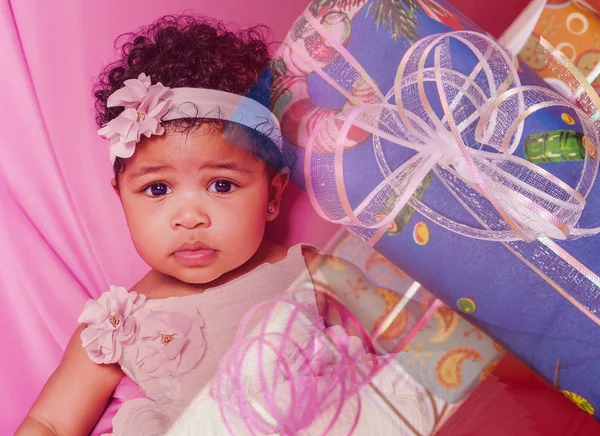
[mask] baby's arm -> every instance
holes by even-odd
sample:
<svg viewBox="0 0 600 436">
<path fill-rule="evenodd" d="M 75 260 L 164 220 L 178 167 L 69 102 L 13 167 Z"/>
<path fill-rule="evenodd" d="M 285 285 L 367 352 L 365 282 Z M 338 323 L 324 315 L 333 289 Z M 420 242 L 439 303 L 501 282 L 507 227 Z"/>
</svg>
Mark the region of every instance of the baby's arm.
<svg viewBox="0 0 600 436">
<path fill-rule="evenodd" d="M 121 369 L 117 364 L 96 364 L 91 361 L 82 345 L 80 335 L 85 326 L 81 326 L 75 332 L 68 345 L 61 363 L 49 379 L 23 422 L 17 431 L 15 436 L 52 435 L 68 436 L 73 435 L 88 435 L 104 410 L 110 396 L 123 376 Z"/>
</svg>

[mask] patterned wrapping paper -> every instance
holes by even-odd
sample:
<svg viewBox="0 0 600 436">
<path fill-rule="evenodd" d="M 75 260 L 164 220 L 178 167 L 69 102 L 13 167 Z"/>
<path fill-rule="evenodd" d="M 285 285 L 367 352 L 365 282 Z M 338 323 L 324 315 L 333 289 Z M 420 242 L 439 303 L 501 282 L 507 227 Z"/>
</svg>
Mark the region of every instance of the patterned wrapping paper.
<svg viewBox="0 0 600 436">
<path fill-rule="evenodd" d="M 486 334 L 463 318 L 447 306 L 442 305 L 422 328 L 416 333 L 398 356 L 397 361 L 413 378 L 438 397 L 450 403 L 459 403 L 474 387 L 480 381 L 492 371 L 504 354 L 504 350 Z M 357 237 L 344 231 L 327 251 L 331 254 L 349 261 L 356 265 L 362 270 L 372 283 L 395 292 L 400 296 L 405 295 L 413 285 L 418 285 L 420 290 L 411 298 L 426 307 L 430 306 L 435 297 L 413 280 L 400 269 Z M 473 302 L 464 300 L 461 304 L 462 309 L 466 314 L 474 309 Z"/>
<path fill-rule="evenodd" d="M 504 350 L 487 335 L 443 304 L 417 332 L 389 366 L 384 369 L 384 373 L 374 379 L 371 385 L 379 391 L 385 391 L 383 383 L 392 383 L 392 394 L 389 398 L 394 408 L 394 416 L 399 435 L 428 435 L 439 429 L 445 420 L 455 411 L 474 388 L 493 370 L 504 354 Z M 421 287 L 413 296 L 410 288 L 418 284 L 392 263 L 352 234 L 342 230 L 330 243 L 326 253 L 348 260 L 358 266 L 373 284 L 392 291 L 399 297 L 410 294 L 413 301 L 425 307 L 430 307 L 435 297 Z M 397 326 L 408 326 L 400 321 Z M 462 308 L 468 312 L 469 304 Z M 398 330 L 399 335 L 407 333 Z"/>
<path fill-rule="evenodd" d="M 600 298 L 596 281 L 600 266 L 596 248 L 598 236 L 555 242 L 553 253 L 546 251 L 542 270 L 522 261 L 514 254 L 515 250 L 528 250 L 531 246 L 524 242 L 488 242 L 459 235 L 434 224 L 407 205 L 373 246 L 376 250 L 420 283 L 450 308 L 462 311 L 469 321 L 486 332 L 559 389 L 586 412 L 598 418 L 600 407 L 600 326 L 562 295 L 579 292 L 594 313 L 598 313 Z M 405 53 L 419 38 L 458 29 L 476 29 L 474 25 L 445 3 L 423 0 L 397 2 L 382 0 L 315 0 L 307 11 L 328 30 L 354 58 L 385 94 L 393 85 L 398 66 Z M 310 66 L 285 50 L 285 42 L 272 64 L 274 73 L 271 96 L 273 111 L 280 119 L 287 147 L 292 147 L 300 158 L 292 174 L 292 181 L 305 190 L 304 147 L 312 129 L 321 120 L 348 106 L 348 100 L 315 73 L 300 74 Z M 595 161 L 597 145 L 588 141 L 574 111 L 569 108 L 547 108 L 529 117 L 525 123 L 522 138 L 513 154 L 544 169 L 573 187 L 578 183 L 584 157 Z M 359 201 L 381 181 L 381 173 L 373 156 L 372 137 L 351 129 L 347 138 L 355 144 L 344 152 L 344 182 L 350 203 Z M 479 225 L 441 182 L 430 174 L 423 181 L 414 196 L 443 215 L 472 226 Z M 303 42 L 319 58 L 312 60 L 331 72 L 340 66 L 334 62 L 333 46 L 314 38 L 302 40 L 301 25 L 292 28 L 287 39 Z M 579 223 L 583 228 L 598 225 L 600 213 L 600 184 L 594 183 Z M 522 63 L 518 68 L 521 85 L 548 86 Z M 472 54 L 457 47 L 454 54 L 465 68 L 474 65 Z M 407 155 L 393 151 L 395 169 Z M 557 273 L 561 281 L 551 286 L 547 274 Z M 362 99 L 360 84 L 355 83 L 352 92 Z M 565 263 L 577 265 L 580 270 L 573 272 L 564 267 Z M 470 364 L 468 353 L 454 360 Z M 430 372 L 428 378 L 431 383 L 436 377 Z M 442 358 L 432 349 L 433 358 Z M 455 330 L 464 337 L 466 330 Z M 464 380 L 465 386 L 475 381 Z"/>
<path fill-rule="evenodd" d="M 553 72 L 545 66 L 540 55 L 540 37 L 544 38 L 568 57 L 585 76 L 589 75 L 600 61 L 600 16 L 597 8 L 600 7 L 600 2 L 594 1 L 549 0 L 544 8 L 532 34 L 519 54 L 520 59 L 530 68 L 558 89 L 563 91 L 566 85 L 562 84 Z M 600 71 L 592 83 L 595 90 L 600 92 Z"/>
</svg>

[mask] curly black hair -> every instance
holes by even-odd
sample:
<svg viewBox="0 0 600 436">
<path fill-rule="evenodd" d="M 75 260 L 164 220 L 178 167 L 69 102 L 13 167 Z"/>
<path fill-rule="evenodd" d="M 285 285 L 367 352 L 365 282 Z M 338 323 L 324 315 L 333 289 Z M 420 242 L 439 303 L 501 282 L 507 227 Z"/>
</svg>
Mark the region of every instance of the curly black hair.
<svg viewBox="0 0 600 436">
<path fill-rule="evenodd" d="M 142 72 L 151 77 L 153 83 L 160 82 L 169 88 L 190 87 L 220 90 L 250 97 L 269 108 L 270 71 L 268 67 L 270 59 L 268 42 L 271 32 L 266 26 L 256 26 L 239 30 L 229 29 L 223 22 L 210 18 L 188 15 L 169 15 L 161 18 L 152 24 L 136 32 L 122 35 L 116 40 L 115 47 L 120 53 L 119 59 L 106 67 L 98 78 L 94 91 L 97 125 L 102 126 L 118 116 L 125 109 L 121 107 L 107 107 L 108 96 L 123 87 L 126 80 L 137 78 Z M 267 136 L 237 123 L 199 118 L 163 122 L 165 128 L 179 128 L 188 129 L 209 123 L 213 127 L 225 132 L 228 138 L 240 138 L 250 145 L 254 154 L 275 169 L 292 168 L 295 156 L 285 156 Z M 114 165 L 115 179 L 125 168 L 125 160 L 117 158 Z"/>
</svg>

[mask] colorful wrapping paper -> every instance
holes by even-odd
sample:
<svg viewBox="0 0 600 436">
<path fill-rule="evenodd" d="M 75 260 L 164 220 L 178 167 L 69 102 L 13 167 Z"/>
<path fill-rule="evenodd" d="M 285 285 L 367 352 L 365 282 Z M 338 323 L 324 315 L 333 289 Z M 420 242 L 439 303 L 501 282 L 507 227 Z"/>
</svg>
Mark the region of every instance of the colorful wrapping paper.
<svg viewBox="0 0 600 436">
<path fill-rule="evenodd" d="M 493 370 L 504 354 L 504 350 L 487 335 L 443 304 L 414 335 L 398 355 L 367 388 L 370 396 L 374 396 L 390 390 L 384 385 L 392 383 L 391 395 L 387 398 L 391 404 L 390 419 L 394 420 L 399 435 L 429 435 L 440 429 L 442 425 L 461 404 L 474 388 Z M 412 301 L 429 308 L 435 298 L 396 266 L 358 238 L 343 230 L 330 243 L 326 252 L 349 261 L 360 268 L 371 283 L 396 293 L 398 299 L 410 294 Z M 401 320 L 409 312 L 406 308 L 396 319 L 397 335 L 407 334 L 401 327 L 409 325 Z"/>
<path fill-rule="evenodd" d="M 598 236 L 563 241 L 535 236 L 528 242 L 511 240 L 503 242 L 482 240 L 457 234 L 427 219 L 407 205 L 376 239 L 355 226 L 351 229 L 373 243 L 376 250 L 420 283 L 449 307 L 462 312 L 470 322 L 490 334 L 496 341 L 512 351 L 590 415 L 600 416 L 600 329 L 597 318 L 600 311 Z M 403 1 L 320 0 L 313 2 L 289 33 L 273 64 L 272 107 L 279 119 L 288 146 L 297 153 L 299 160 L 291 179 L 305 189 L 315 187 L 306 185 L 306 145 L 321 122 L 353 104 L 334 86 L 313 71 L 318 67 L 327 74 L 342 71 L 335 50 L 346 50 L 384 94 L 393 89 L 398 66 L 407 52 L 421 38 L 460 29 L 475 29 L 474 25 L 445 3 L 426 0 Z M 587 172 L 597 167 L 597 144 L 585 136 L 583 126 L 574 107 L 545 107 L 528 117 L 513 153 L 518 158 L 559 178 L 573 189 L 581 187 L 579 180 L 584 164 Z M 374 154 L 373 136 L 360 129 L 350 128 L 346 136 L 342 171 L 329 178 L 331 184 L 342 181 L 349 202 L 353 208 L 382 181 L 381 162 Z M 429 172 L 412 196 L 442 216 L 472 227 L 481 226 L 465 208 L 476 192 L 457 198 L 439 178 Z M 594 182 L 576 227 L 595 227 L 600 221 L 600 187 Z M 452 55 L 453 66 L 467 74 L 477 65 L 473 53 L 458 45 L 449 44 L 445 55 Z M 388 166 L 398 169 L 411 155 L 385 138 L 378 137 Z M 372 90 L 364 82 L 342 74 L 341 83 L 360 102 L 370 101 Z M 520 86 L 548 86 L 522 63 L 518 67 Z M 327 30 L 331 38 L 326 41 L 304 33 L 308 20 Z M 312 59 L 299 58 L 289 47 L 294 44 L 311 51 Z M 331 175 L 336 171 L 333 165 L 323 164 L 318 170 Z M 504 231 L 506 222 L 498 220 L 494 230 Z M 433 110 L 441 112 L 440 104 L 433 101 Z M 328 189 L 324 181 L 317 189 Z M 519 109 L 515 107 L 511 114 L 518 116 Z M 332 130 L 344 127 L 341 123 Z"/>
<path fill-rule="evenodd" d="M 449 403 L 459 403 L 487 375 L 492 371 L 504 354 L 504 350 L 487 335 L 464 319 L 447 306 L 441 305 L 426 323 L 410 340 L 399 355 L 397 361 L 404 369 L 410 375 L 426 389 Z M 351 233 L 343 231 L 327 251 L 333 255 L 347 260 L 358 266 L 373 284 L 396 292 L 398 296 L 411 295 L 412 301 L 428 308 L 436 298 L 391 262 Z M 419 289 L 416 292 L 410 288 L 415 286 Z M 468 311 L 470 306 L 466 305 L 463 310 Z"/>
<path fill-rule="evenodd" d="M 600 62 L 600 17 L 598 13 L 600 2 L 595 1 L 579 1 L 549 0 L 544 8 L 531 36 L 519 54 L 520 59 L 530 68 L 560 90 L 566 88 L 554 72 L 544 65 L 543 58 L 540 54 L 540 37 L 544 38 L 568 57 L 585 76 L 589 76 Z M 593 75 L 592 84 L 596 91 L 600 91 L 600 71 Z"/>
</svg>

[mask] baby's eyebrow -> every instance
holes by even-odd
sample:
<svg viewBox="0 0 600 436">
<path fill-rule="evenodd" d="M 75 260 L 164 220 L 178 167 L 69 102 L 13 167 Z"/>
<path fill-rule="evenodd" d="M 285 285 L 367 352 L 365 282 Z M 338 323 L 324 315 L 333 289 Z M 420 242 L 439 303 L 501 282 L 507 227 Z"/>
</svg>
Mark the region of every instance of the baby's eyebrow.
<svg viewBox="0 0 600 436">
<path fill-rule="evenodd" d="M 204 164 L 199 168 L 200 170 L 205 169 L 224 169 L 238 172 L 248 174 L 253 174 L 254 172 L 253 170 L 245 166 L 241 166 L 235 162 L 209 162 Z"/>
<path fill-rule="evenodd" d="M 142 166 L 139 170 L 133 172 L 131 177 L 134 179 L 139 178 L 146 175 L 164 170 L 171 169 L 173 169 L 173 167 L 169 165 L 150 165 L 146 166 Z"/>
<path fill-rule="evenodd" d="M 208 169 L 222 169 L 234 171 L 246 174 L 254 174 L 254 171 L 248 167 L 242 166 L 235 162 L 207 162 L 199 167 L 199 170 Z M 170 165 L 146 165 L 131 173 L 131 179 L 136 179 L 149 174 L 159 172 L 165 170 L 172 170 L 175 168 Z"/>
</svg>

